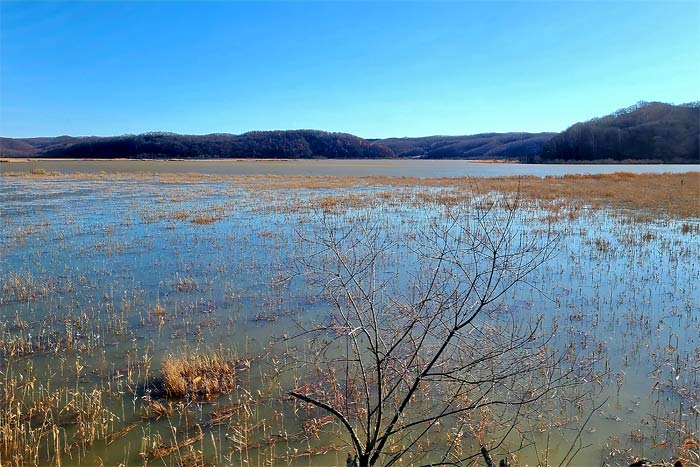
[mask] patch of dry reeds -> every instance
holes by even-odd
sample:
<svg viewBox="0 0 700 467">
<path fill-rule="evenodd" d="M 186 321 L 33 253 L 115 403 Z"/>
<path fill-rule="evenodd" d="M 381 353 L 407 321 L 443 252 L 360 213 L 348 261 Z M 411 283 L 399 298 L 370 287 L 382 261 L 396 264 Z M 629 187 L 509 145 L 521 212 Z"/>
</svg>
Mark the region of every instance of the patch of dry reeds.
<svg viewBox="0 0 700 467">
<path fill-rule="evenodd" d="M 210 399 L 220 394 L 229 392 L 235 388 L 237 374 L 244 366 L 232 356 L 220 350 L 205 354 L 182 354 L 177 356 L 171 355 L 164 360 L 162 367 L 162 389 L 168 397 L 178 399 L 188 396 L 197 399 Z"/>
<path fill-rule="evenodd" d="M 38 382 L 30 367 L 27 369 L 17 376 L 9 376 L 6 372 L 4 380 L 0 382 L 0 465 L 44 465 L 50 460 L 52 464 L 61 465 L 61 456 L 70 455 L 73 450 L 84 451 L 98 440 L 107 438 L 117 417 L 105 407 L 105 392 L 100 389 L 72 390 L 65 387 L 53 389 Z"/>
</svg>

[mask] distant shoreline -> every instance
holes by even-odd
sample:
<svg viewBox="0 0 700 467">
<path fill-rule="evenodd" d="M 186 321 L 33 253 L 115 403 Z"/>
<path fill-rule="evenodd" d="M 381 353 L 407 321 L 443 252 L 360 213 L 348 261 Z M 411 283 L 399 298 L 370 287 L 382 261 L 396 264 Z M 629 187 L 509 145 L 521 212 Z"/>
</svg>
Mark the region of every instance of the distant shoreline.
<svg viewBox="0 0 700 467">
<path fill-rule="evenodd" d="M 694 164 L 537 164 L 515 163 L 496 160 L 412 159 L 205 159 L 62 159 L 29 158 L 2 158 L 6 162 L 0 163 L 0 175 L 6 176 L 19 175 L 57 175 L 69 177 L 73 174 L 104 176 L 119 174 L 124 177 L 133 176 L 149 176 L 195 174 L 199 176 L 216 178 L 257 176 L 270 178 L 309 177 L 357 177 L 434 178 L 534 176 L 543 177 L 583 174 L 608 174 L 616 172 L 643 173 L 679 173 L 700 170 L 700 165 Z"/>
<path fill-rule="evenodd" d="M 376 158 L 368 159 L 313 158 L 205 158 L 201 159 L 191 158 L 156 158 L 152 159 L 142 158 L 58 158 L 36 157 L 1 157 L 0 163 L 36 162 L 53 161 L 89 161 L 94 162 L 123 161 L 146 162 L 238 162 L 286 162 L 301 161 L 305 162 L 322 161 L 355 161 L 359 162 L 370 161 L 424 161 L 428 162 L 441 161 L 459 161 L 471 163 L 497 164 L 501 163 L 514 164 L 520 164 L 520 160 L 498 159 L 412 159 L 406 158 L 380 159 Z"/>
<path fill-rule="evenodd" d="M 143 162 L 155 162 L 159 163 L 170 162 L 209 163 L 217 162 L 248 163 L 287 162 L 311 163 L 316 162 L 323 163 L 332 162 L 356 162 L 360 163 L 369 162 L 424 162 L 429 163 L 454 162 L 480 164 L 508 164 L 531 165 L 592 165 L 664 165 L 668 166 L 679 165 L 700 165 L 700 160 L 692 163 L 686 162 L 668 162 L 651 159 L 628 159 L 624 160 L 598 159 L 584 161 L 580 160 L 557 160 L 534 162 L 524 162 L 518 159 L 482 159 L 448 158 L 362 158 L 355 159 L 351 158 L 344 159 L 340 158 L 130 158 L 126 157 L 104 158 L 88 157 L 84 158 L 14 157 L 4 156 L 0 158 L 0 163 L 25 163 L 48 162 L 52 161 L 59 162 L 113 162 L 118 161 Z"/>
</svg>

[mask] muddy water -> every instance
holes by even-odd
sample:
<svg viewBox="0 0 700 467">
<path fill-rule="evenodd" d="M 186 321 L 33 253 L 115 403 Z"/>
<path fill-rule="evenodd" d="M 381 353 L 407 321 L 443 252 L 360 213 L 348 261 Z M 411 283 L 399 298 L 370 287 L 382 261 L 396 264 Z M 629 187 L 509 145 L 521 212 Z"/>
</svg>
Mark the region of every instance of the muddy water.
<svg viewBox="0 0 700 467">
<path fill-rule="evenodd" d="M 291 191 L 249 192 L 231 183 L 160 184 L 141 180 L 49 180 L 0 177 L 0 326 L 3 344 L 19 338 L 32 342 L 32 351 L 12 356 L 5 344 L 1 371 L 14 374 L 33 371 L 39 383 L 72 391 L 100 389 L 108 413 L 107 432 L 114 433 L 135 422 L 138 426 L 108 446 L 102 439 L 61 459 L 64 465 L 141 464 L 143 451 L 198 435 L 196 425 L 204 426 L 204 437 L 193 444 L 210 463 L 244 465 L 262 464 L 327 465 L 343 463 L 348 441 L 327 426 L 316 435 L 301 437 L 310 419 L 323 416 L 285 400 L 284 393 L 302 373 L 277 375 L 275 360 L 285 349 L 269 343 L 293 330 L 301 316 L 315 319 L 330 312 L 303 281 L 283 281 L 305 249 L 298 232 L 312 232 L 320 212 L 297 207 L 318 193 Z M 555 230 L 560 237 L 557 254 L 528 280 L 532 287 L 517 288 L 506 301 L 516 317 L 542 316 L 560 348 L 571 348 L 605 377 L 580 383 L 594 389 L 599 407 L 583 430 L 584 448 L 573 465 L 627 464 L 630 455 L 662 460 L 675 455 L 687 436 L 698 437 L 700 408 L 700 280 L 698 219 L 634 219 L 634 213 L 583 210 L 576 215 L 554 217 L 543 206 L 529 205 L 525 229 Z M 237 390 L 212 402 L 189 401 L 171 417 L 144 417 L 144 409 L 164 358 L 184 350 L 205 353 L 221 346 L 252 362 L 241 370 Z M 410 204 L 404 190 L 401 197 L 368 207 L 353 208 L 337 215 L 349 224 L 360 210 L 385 223 L 399 239 L 442 219 L 440 206 Z M 559 428 L 552 439 L 550 461 L 564 456 L 594 401 L 587 403 L 576 420 Z M 219 408 L 247 405 L 226 423 L 208 427 L 209 414 Z M 536 463 L 536 454 L 527 449 L 517 453 L 522 463 Z M 373 163 L 341 163 L 348 171 L 367 170 Z M 374 170 L 400 170 L 389 162 L 376 163 Z M 244 166 L 258 170 L 282 162 L 262 162 Z M 74 424 L 63 427 L 66 439 L 75 439 Z M 397 252 L 398 270 L 411 268 L 399 262 L 406 256 Z M 212 222 L 196 223 L 197 216 L 209 216 Z M 182 461 L 184 449 L 167 462 Z M 157 304 L 167 311 L 162 318 L 155 312 Z M 497 166 L 483 163 L 478 171 Z M 559 170 L 578 166 L 547 166 Z M 418 162 L 409 169 L 420 173 Z M 230 170 L 226 164 L 212 170 Z M 193 169 L 181 162 L 185 173 Z"/>
</svg>

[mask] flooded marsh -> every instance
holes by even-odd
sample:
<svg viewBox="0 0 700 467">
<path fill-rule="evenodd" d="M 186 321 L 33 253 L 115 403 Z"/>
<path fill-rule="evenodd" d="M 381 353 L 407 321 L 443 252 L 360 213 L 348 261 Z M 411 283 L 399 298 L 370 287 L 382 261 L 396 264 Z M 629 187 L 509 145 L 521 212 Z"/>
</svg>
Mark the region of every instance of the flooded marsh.
<svg viewBox="0 0 700 467">
<path fill-rule="evenodd" d="M 462 417 L 445 418 L 418 439 L 414 432 L 385 449 L 403 454 L 394 463 L 413 466 L 445 459 L 464 459 L 463 465 L 483 465 L 479 447 L 487 445 L 494 459 L 508 458 L 512 464 L 627 465 L 641 457 L 671 465 L 676 458 L 692 466 L 700 463 L 700 173 L 576 175 L 485 178 L 349 177 L 179 174 L 56 174 L 37 172 L 0 178 L 0 465 L 343 465 L 354 443 L 336 417 L 290 393 L 334 399 L 361 420 L 362 415 L 344 366 L 314 361 L 322 344 L 331 356 L 342 355 L 348 330 L 332 319 L 337 305 L 314 273 L 333 263 L 315 246 L 330 224 L 340 233 L 369 225 L 387 247 L 372 265 L 397 308 L 408 302 L 424 271 L 415 252 L 433 246 L 424 234 L 444 228 L 452 220 L 484 211 L 497 224 L 511 207 L 517 213 L 507 225 L 533 248 L 547 252 L 546 259 L 474 321 L 473 352 L 488 354 L 506 330 L 520 330 L 531 339 L 505 344 L 524 349 L 536 341 L 539 349 L 567 364 L 567 383 L 518 413 L 485 405 Z M 439 397 L 426 388 L 411 401 L 410 409 L 418 413 Z M 545 370 L 528 374 L 533 388 L 554 380 Z M 327 326 L 317 341 L 307 331 L 320 323 Z M 446 244 L 463 240 L 456 234 Z"/>
</svg>

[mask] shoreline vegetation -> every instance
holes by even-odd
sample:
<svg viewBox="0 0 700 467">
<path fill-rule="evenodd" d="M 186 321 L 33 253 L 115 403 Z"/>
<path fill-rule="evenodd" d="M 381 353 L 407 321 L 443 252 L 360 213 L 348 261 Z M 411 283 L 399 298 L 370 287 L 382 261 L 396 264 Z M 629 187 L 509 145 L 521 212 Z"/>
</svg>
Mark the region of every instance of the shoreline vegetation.
<svg viewBox="0 0 700 467">
<path fill-rule="evenodd" d="M 4 172 L 0 176 L 11 177 L 44 178 L 74 180 L 114 180 L 147 179 L 166 184 L 187 183 L 229 183 L 251 191 L 295 190 L 349 190 L 363 187 L 412 188 L 422 187 L 442 190 L 424 194 L 439 204 L 454 204 L 476 194 L 498 193 L 516 194 L 526 200 L 552 203 L 558 201 L 575 202 L 579 207 L 614 208 L 641 210 L 653 214 L 666 214 L 673 217 L 700 218 L 700 170 L 681 173 L 654 173 L 638 174 L 627 172 L 618 172 L 607 174 L 573 174 L 558 176 L 439 177 L 426 178 L 411 176 L 320 176 L 298 175 L 219 175 L 192 173 L 72 173 L 48 172 L 42 169 L 34 169 L 29 172 Z M 372 203 L 375 194 L 349 194 L 339 191 L 324 198 L 325 202 L 337 205 L 352 203 L 354 207 Z"/>
</svg>

